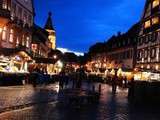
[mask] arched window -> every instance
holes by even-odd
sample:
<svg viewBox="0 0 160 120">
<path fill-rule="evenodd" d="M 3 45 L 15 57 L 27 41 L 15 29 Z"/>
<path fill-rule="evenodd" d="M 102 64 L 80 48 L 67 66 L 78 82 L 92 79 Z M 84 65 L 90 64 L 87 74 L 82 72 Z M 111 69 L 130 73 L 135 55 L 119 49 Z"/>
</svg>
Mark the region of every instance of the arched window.
<svg viewBox="0 0 160 120">
<path fill-rule="evenodd" d="M 151 21 L 149 20 L 145 22 L 145 28 L 149 28 L 151 25 Z"/>
<path fill-rule="evenodd" d="M 27 37 L 26 40 L 26 47 L 29 48 L 30 46 L 29 47 L 30 43 L 29 40 L 30 42 L 30 37 Z"/>
<path fill-rule="evenodd" d="M 7 27 L 4 27 L 2 33 L 2 40 L 6 40 L 7 38 Z"/>
<path fill-rule="evenodd" d="M 16 42 L 16 46 L 19 46 L 20 42 L 19 40 L 19 36 L 17 36 Z"/>
<path fill-rule="evenodd" d="M 14 32 L 12 28 L 10 31 L 9 42 L 13 42 L 14 40 Z"/>
<path fill-rule="evenodd" d="M 158 24 L 159 22 L 159 17 L 156 17 L 152 18 L 152 24 L 155 25 L 153 24 Z"/>
<path fill-rule="evenodd" d="M 23 35 L 22 38 L 22 46 L 25 46 L 25 35 Z"/>
</svg>

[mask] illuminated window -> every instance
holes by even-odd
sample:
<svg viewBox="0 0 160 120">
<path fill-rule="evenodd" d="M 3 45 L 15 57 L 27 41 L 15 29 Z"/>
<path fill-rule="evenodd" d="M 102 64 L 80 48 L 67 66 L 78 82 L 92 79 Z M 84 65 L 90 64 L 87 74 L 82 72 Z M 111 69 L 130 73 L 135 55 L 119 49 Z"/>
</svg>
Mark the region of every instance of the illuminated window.
<svg viewBox="0 0 160 120">
<path fill-rule="evenodd" d="M 12 28 L 10 31 L 9 41 L 12 42 L 13 42 L 14 38 L 14 32 Z"/>
<path fill-rule="evenodd" d="M 29 48 L 29 39 L 31 38 L 27 37 L 26 43 L 26 47 Z"/>
<path fill-rule="evenodd" d="M 16 46 L 19 46 L 20 41 L 19 43 L 19 37 L 17 37 L 16 42 Z"/>
<path fill-rule="evenodd" d="M 3 0 L 2 8 L 5 9 L 7 9 L 7 0 Z"/>
<path fill-rule="evenodd" d="M 159 0 L 154 0 L 152 4 L 153 8 L 157 7 L 159 4 L 160 3 Z"/>
<path fill-rule="evenodd" d="M 149 20 L 145 22 L 145 28 L 149 28 L 151 25 L 151 24 L 150 20 Z"/>
<path fill-rule="evenodd" d="M 153 48 L 151 50 L 151 56 L 153 59 L 156 55 L 156 50 L 157 49 Z"/>
<path fill-rule="evenodd" d="M 10 10 L 10 4 L 11 4 L 10 0 L 2 0 L 2 8 L 5 9 Z"/>
<path fill-rule="evenodd" d="M 25 36 L 23 34 L 22 39 L 22 46 L 25 46 Z"/>
<path fill-rule="evenodd" d="M 152 18 L 152 24 L 158 24 L 159 22 L 159 17 L 156 17 Z"/>
<path fill-rule="evenodd" d="M 5 26 L 2 33 L 2 40 L 6 40 L 7 36 L 7 28 Z"/>
</svg>

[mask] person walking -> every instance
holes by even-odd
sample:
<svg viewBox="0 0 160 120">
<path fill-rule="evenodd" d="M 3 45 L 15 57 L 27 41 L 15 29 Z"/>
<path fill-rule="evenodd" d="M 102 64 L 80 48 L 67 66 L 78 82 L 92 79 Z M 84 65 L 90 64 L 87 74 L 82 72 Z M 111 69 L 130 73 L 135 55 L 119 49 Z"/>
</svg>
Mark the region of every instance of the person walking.
<svg viewBox="0 0 160 120">
<path fill-rule="evenodd" d="M 115 75 L 112 79 L 112 94 L 116 94 L 117 87 L 117 83 L 118 77 Z"/>
<path fill-rule="evenodd" d="M 62 71 L 60 74 L 60 78 L 59 85 L 61 89 L 64 89 L 64 83 L 65 77 L 65 73 Z"/>
<path fill-rule="evenodd" d="M 129 84 L 128 99 L 129 98 L 131 100 L 135 99 L 134 98 L 134 89 L 135 87 L 134 78 L 132 78 Z"/>
</svg>

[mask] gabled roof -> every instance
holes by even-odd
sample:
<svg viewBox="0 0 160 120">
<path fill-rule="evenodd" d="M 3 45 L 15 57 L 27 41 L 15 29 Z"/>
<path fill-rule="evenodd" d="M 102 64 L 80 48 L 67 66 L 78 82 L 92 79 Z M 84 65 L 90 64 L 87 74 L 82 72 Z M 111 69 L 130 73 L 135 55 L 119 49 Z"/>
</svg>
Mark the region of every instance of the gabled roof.
<svg viewBox="0 0 160 120">
<path fill-rule="evenodd" d="M 50 11 L 48 14 L 48 18 L 46 22 L 44 29 L 45 27 L 45 29 L 54 30 L 52 20 L 52 13 Z"/>
<path fill-rule="evenodd" d="M 40 42 L 45 43 L 48 39 L 48 32 L 44 30 L 46 29 L 44 29 L 39 26 L 35 24 L 34 23 L 33 34 L 33 38 L 32 43 L 42 43 Z"/>
</svg>

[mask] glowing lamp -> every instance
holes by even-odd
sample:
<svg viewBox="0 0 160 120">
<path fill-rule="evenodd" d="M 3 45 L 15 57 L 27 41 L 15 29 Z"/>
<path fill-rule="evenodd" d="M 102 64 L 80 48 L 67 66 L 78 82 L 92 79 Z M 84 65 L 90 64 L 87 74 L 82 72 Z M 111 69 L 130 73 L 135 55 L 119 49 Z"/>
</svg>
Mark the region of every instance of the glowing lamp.
<svg viewBox="0 0 160 120">
<path fill-rule="evenodd" d="M 57 56 L 55 55 L 52 57 L 55 59 L 57 59 Z"/>
</svg>

